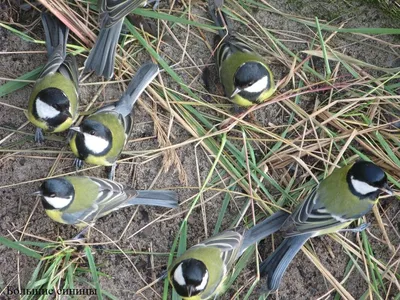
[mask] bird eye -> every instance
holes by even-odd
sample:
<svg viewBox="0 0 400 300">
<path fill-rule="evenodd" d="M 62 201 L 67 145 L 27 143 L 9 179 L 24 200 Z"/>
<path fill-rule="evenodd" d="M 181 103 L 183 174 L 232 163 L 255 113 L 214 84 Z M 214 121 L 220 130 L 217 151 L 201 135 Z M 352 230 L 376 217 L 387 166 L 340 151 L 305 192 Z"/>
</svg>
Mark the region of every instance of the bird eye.
<svg viewBox="0 0 400 300">
<path fill-rule="evenodd" d="M 52 198 L 55 198 L 56 196 L 56 194 L 55 193 L 48 195 Z"/>
<path fill-rule="evenodd" d="M 96 132 L 93 130 L 92 130 L 88 133 L 91 135 L 96 135 Z"/>
</svg>

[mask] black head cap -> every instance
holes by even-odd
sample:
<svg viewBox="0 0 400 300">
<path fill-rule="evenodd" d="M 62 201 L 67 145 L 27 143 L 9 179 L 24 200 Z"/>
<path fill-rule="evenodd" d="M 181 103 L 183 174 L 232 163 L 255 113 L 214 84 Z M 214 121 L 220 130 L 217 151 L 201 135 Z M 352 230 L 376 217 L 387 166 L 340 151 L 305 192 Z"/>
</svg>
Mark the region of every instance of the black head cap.
<svg viewBox="0 0 400 300">
<path fill-rule="evenodd" d="M 111 141 L 112 135 L 110 130 L 105 126 L 101 123 L 93 120 L 86 119 L 80 126 L 81 130 L 83 133 L 87 133 L 94 136 L 100 137 L 104 139 L 109 140 Z"/>
<path fill-rule="evenodd" d="M 42 196 L 42 203 L 45 209 L 58 209 L 67 207 L 74 197 L 75 193 L 73 185 L 67 180 L 63 178 L 52 178 L 54 179 L 49 179 L 44 182 L 40 187 L 39 191 L 37 193 Z M 61 205 L 56 205 L 56 208 L 53 202 L 53 205 L 48 202 L 46 198 L 50 199 L 52 198 L 59 199 Z M 65 199 L 65 201 L 61 200 Z M 68 202 L 68 204 L 64 203 Z"/>
<path fill-rule="evenodd" d="M 50 127 L 56 127 L 65 122 L 68 118 L 72 118 L 71 114 L 69 111 L 70 106 L 70 102 L 67 97 L 62 90 L 55 88 L 51 87 L 40 91 L 36 97 L 36 103 L 33 107 L 33 113 L 36 118 L 41 119 L 46 121 Z M 53 109 L 59 113 L 54 114 L 49 108 L 46 108 L 46 105 Z M 40 105 L 38 101 L 45 103 Z"/>
<path fill-rule="evenodd" d="M 70 102 L 68 98 L 64 92 L 57 88 L 51 87 L 46 89 L 42 90 L 37 94 L 36 99 L 38 99 L 52 107 L 61 112 L 67 112 L 69 113 Z"/>
<path fill-rule="evenodd" d="M 191 297 L 196 295 L 203 291 L 206 287 L 208 282 L 209 276 L 208 270 L 203 262 L 199 260 L 195 259 L 186 259 L 179 263 L 172 271 L 172 283 L 177 293 L 182 297 Z"/>
<path fill-rule="evenodd" d="M 350 187 L 353 193 L 359 196 L 376 196 L 376 198 L 381 190 L 389 194 L 392 193 L 388 186 L 387 177 L 384 171 L 378 166 L 371 162 L 365 161 L 358 161 L 352 166 L 348 172 L 347 177 Z M 373 189 L 377 189 L 374 191 Z"/>
<path fill-rule="evenodd" d="M 234 82 L 235 88 L 244 89 L 250 86 L 262 78 L 266 76 L 268 76 L 270 82 L 270 76 L 268 71 L 263 64 L 262 64 L 258 62 L 247 62 L 245 63 L 239 67 L 235 74 L 234 78 Z"/>
</svg>

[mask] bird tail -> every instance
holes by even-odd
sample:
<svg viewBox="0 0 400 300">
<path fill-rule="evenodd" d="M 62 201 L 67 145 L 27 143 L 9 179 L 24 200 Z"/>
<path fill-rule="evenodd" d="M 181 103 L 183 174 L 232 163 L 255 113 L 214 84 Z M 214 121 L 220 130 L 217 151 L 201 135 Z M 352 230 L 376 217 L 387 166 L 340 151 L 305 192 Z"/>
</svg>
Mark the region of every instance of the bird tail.
<svg viewBox="0 0 400 300">
<path fill-rule="evenodd" d="M 244 236 L 243 243 L 241 247 L 241 254 L 250 246 L 274 233 L 280 229 L 290 214 L 284 211 L 278 211 L 271 216 L 256 225 L 247 231 L 245 231 Z"/>
<path fill-rule="evenodd" d="M 220 27 L 224 27 L 224 29 L 219 29 L 218 32 L 220 37 L 222 38 L 227 35 L 227 34 L 231 27 L 230 21 L 229 19 L 224 12 L 220 9 L 223 5 L 223 1 L 219 0 L 208 0 L 208 4 L 209 14 L 216 26 Z"/>
<path fill-rule="evenodd" d="M 165 190 L 160 190 L 148 191 L 143 190 L 137 191 L 138 195 L 131 199 L 127 201 L 126 205 L 144 205 L 157 206 L 171 208 L 176 208 L 178 205 L 178 196 L 176 192 Z"/>
<path fill-rule="evenodd" d="M 46 44 L 48 56 L 52 56 L 52 55 L 55 50 L 60 51 L 61 58 L 65 58 L 66 54 L 66 47 L 69 30 L 62 22 L 55 17 L 47 13 L 43 12 L 41 15 L 43 25 L 45 33 Z"/>
<path fill-rule="evenodd" d="M 290 237 L 285 238 L 278 248 L 264 261 L 260 264 L 260 273 L 261 277 L 267 277 L 267 286 L 268 292 L 275 291 L 279 288 L 281 280 L 287 268 L 294 257 L 305 243 L 313 234 L 304 234 L 301 235 Z"/>
<path fill-rule="evenodd" d="M 128 85 L 127 89 L 118 102 L 115 109 L 124 116 L 130 114 L 135 103 L 144 90 L 152 81 L 156 77 L 159 72 L 159 69 L 157 65 L 151 62 L 145 63 L 139 68 L 134 77 Z"/>
<path fill-rule="evenodd" d="M 123 19 L 122 19 L 109 27 L 102 27 L 94 45 L 90 52 L 86 61 L 84 65 L 84 73 L 88 72 L 93 71 L 99 76 L 103 76 L 107 79 L 109 79 L 113 76 L 114 70 L 114 66 L 116 53 L 116 49 L 122 27 L 123 23 Z"/>
</svg>

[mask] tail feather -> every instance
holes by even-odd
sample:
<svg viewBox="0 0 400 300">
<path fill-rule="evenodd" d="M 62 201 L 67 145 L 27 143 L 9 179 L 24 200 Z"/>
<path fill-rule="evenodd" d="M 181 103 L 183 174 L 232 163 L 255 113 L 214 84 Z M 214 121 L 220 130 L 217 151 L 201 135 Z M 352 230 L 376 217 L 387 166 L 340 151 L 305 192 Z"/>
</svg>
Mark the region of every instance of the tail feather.
<svg viewBox="0 0 400 300">
<path fill-rule="evenodd" d="M 256 225 L 249 230 L 244 233 L 244 238 L 243 243 L 241 247 L 241 254 L 250 246 L 274 233 L 280 229 L 289 215 L 289 213 L 282 211 L 278 211 L 271 216 Z"/>
<path fill-rule="evenodd" d="M 95 43 L 93 47 L 90 52 L 85 64 L 84 72 L 88 72 L 93 71 L 99 76 L 103 76 L 108 79 L 109 79 L 113 76 L 116 52 L 116 49 L 122 27 L 123 23 L 123 19 L 114 24 L 110 27 L 102 27 Z"/>
<path fill-rule="evenodd" d="M 157 206 L 171 208 L 176 208 L 178 205 L 178 196 L 176 192 L 165 190 L 158 190 L 150 191 L 152 190 L 146 191 L 142 190 L 138 191 L 138 195 L 125 203 L 128 205 L 144 205 Z"/>
<path fill-rule="evenodd" d="M 231 27 L 230 21 L 229 19 L 224 12 L 220 9 L 223 5 L 223 1 L 219 0 L 208 0 L 208 4 L 209 14 L 216 26 L 221 27 L 226 27 L 228 30 L 224 29 L 219 29 L 218 31 L 221 38 L 227 35 L 227 34 Z"/>
<path fill-rule="evenodd" d="M 55 17 L 47 13 L 43 12 L 41 15 L 43 27 L 44 27 L 46 42 L 47 51 L 49 58 L 53 54 L 54 50 L 60 45 L 63 47 L 60 47 L 62 58 L 65 58 L 66 54 L 66 47 L 69 30 L 64 24 Z"/>
<path fill-rule="evenodd" d="M 147 62 L 142 65 L 136 73 L 134 77 L 131 81 L 127 88 L 127 89 L 118 102 L 116 106 L 117 111 L 124 116 L 130 114 L 135 103 L 144 90 L 152 81 L 156 77 L 159 72 L 159 68 L 155 63 Z"/>
<path fill-rule="evenodd" d="M 262 262 L 260 266 L 260 273 L 261 277 L 267 277 L 267 285 L 268 291 L 275 291 L 279 288 L 281 280 L 286 270 L 290 263 L 301 248 L 305 243 L 312 235 L 310 234 L 304 234 L 296 236 L 285 238 L 278 248 L 268 257 L 266 261 Z"/>
</svg>

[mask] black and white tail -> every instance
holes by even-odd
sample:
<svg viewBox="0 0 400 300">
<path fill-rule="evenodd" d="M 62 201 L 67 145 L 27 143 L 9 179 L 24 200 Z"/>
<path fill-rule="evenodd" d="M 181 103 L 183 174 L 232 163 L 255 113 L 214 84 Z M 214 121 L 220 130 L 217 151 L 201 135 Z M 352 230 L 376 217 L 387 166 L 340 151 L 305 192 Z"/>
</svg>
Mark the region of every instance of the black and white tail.
<svg viewBox="0 0 400 300">
<path fill-rule="evenodd" d="M 290 214 L 286 212 L 282 211 L 278 211 L 271 216 L 256 225 L 244 233 L 244 239 L 241 248 L 241 254 L 250 246 L 274 233 L 280 229 Z"/>
<path fill-rule="evenodd" d="M 43 27 L 44 27 L 46 42 L 47 51 L 49 58 L 55 50 L 55 49 L 59 49 L 61 57 L 64 59 L 66 55 L 66 47 L 69 30 L 64 24 L 55 17 L 47 13 L 43 12 L 41 15 Z"/>
<path fill-rule="evenodd" d="M 138 195 L 131 199 L 126 202 L 127 205 L 142 205 L 157 206 L 171 208 L 176 208 L 178 205 L 178 197 L 177 193 L 172 191 L 166 190 L 153 190 L 155 191 L 149 190 L 148 191 L 142 190 L 138 190 Z"/>
<path fill-rule="evenodd" d="M 121 115 L 126 116 L 130 114 L 135 103 L 139 97 L 145 89 L 153 80 L 157 75 L 159 73 L 159 69 L 157 65 L 148 61 L 147 63 L 143 64 L 136 73 L 134 77 L 129 84 L 125 92 L 120 99 L 116 105 L 115 110 L 121 114 Z"/>
<path fill-rule="evenodd" d="M 260 265 L 260 273 L 261 277 L 267 277 L 267 290 L 272 292 L 277 290 L 279 288 L 281 280 L 286 270 L 290 263 L 301 248 L 304 244 L 313 234 L 304 234 L 302 235 L 294 236 L 285 238 L 278 248 Z"/>
</svg>

